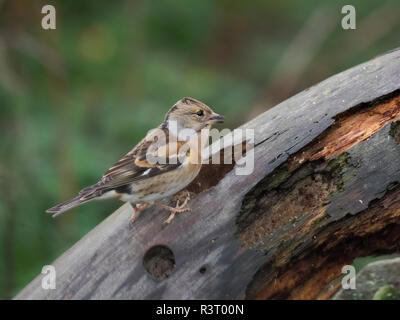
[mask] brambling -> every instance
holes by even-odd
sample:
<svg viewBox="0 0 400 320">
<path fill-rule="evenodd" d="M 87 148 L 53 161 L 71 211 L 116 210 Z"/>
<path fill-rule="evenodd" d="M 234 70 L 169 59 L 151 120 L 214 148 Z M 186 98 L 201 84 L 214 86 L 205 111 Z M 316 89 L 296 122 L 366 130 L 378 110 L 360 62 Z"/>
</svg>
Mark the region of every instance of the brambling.
<svg viewBox="0 0 400 320">
<path fill-rule="evenodd" d="M 202 164 L 202 150 L 204 145 L 208 140 L 210 128 L 212 124 L 223 122 L 223 116 L 215 113 L 205 104 L 195 99 L 186 97 L 178 101 L 167 113 L 164 120 L 157 128 L 152 130 L 127 154 L 104 174 L 100 181 L 80 191 L 78 195 L 74 198 L 50 208 L 46 212 L 53 213 L 53 217 L 82 204 L 93 200 L 115 198 L 131 203 L 133 207 L 133 214 L 131 218 L 132 224 L 138 213 L 152 203 L 169 211 L 170 215 L 166 222 L 170 223 L 176 214 L 190 210 L 187 204 L 191 196 L 188 192 L 181 204 L 178 199 L 174 208 L 158 202 L 163 199 L 174 195 L 181 191 L 192 182 L 199 172 Z"/>
</svg>

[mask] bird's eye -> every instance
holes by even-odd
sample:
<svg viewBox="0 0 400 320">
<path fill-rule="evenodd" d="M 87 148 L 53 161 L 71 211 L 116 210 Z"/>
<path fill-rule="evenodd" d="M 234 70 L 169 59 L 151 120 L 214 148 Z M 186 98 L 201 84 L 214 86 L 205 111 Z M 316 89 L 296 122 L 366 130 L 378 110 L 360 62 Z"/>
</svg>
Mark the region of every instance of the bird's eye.
<svg viewBox="0 0 400 320">
<path fill-rule="evenodd" d="M 204 114 L 203 110 L 200 110 L 195 113 L 199 116 L 203 116 Z"/>
</svg>

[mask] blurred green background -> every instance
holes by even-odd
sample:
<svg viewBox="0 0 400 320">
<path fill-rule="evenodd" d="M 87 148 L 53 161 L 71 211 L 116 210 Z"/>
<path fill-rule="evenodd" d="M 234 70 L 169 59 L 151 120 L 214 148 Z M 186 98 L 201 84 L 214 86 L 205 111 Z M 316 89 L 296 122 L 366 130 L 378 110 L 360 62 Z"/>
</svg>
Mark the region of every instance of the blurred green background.
<svg viewBox="0 0 400 320">
<path fill-rule="evenodd" d="M 122 204 L 118 201 L 96 202 L 83 206 L 55 219 L 44 213 L 45 209 L 76 194 L 80 189 L 97 181 L 106 169 L 133 147 L 149 130 L 160 123 L 169 107 L 183 96 L 192 96 L 205 102 L 227 117 L 226 126 L 233 128 L 296 93 L 332 75 L 400 45 L 400 1 L 351 1 L 357 11 L 357 29 L 344 31 L 341 27 L 341 8 L 350 1 L 234 1 L 185 1 L 181 0 L 139 1 L 66 1 L 0 0 L 0 238 L 0 298 L 10 298 L 39 273 L 43 265 L 50 263 Z M 53 4 L 57 11 L 57 30 L 41 29 L 41 7 L 46 4 Z"/>
</svg>

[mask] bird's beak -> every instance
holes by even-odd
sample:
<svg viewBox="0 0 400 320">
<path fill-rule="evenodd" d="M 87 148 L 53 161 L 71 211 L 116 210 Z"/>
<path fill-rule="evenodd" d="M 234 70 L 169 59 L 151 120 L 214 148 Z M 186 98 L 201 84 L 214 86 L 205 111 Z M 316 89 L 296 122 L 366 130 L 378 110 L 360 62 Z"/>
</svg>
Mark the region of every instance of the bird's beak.
<svg viewBox="0 0 400 320">
<path fill-rule="evenodd" d="M 212 124 L 219 123 L 223 123 L 224 116 L 214 113 L 208 118 L 207 124 Z"/>
</svg>

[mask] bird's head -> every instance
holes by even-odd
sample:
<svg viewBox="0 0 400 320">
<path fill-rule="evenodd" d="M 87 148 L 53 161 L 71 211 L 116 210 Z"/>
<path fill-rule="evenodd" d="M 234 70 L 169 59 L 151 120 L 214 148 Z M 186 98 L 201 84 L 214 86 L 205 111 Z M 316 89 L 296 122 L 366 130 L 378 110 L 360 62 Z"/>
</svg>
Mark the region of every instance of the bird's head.
<svg viewBox="0 0 400 320">
<path fill-rule="evenodd" d="M 175 121 L 174 125 L 176 125 L 178 132 L 184 129 L 191 129 L 199 133 L 202 129 L 210 128 L 210 126 L 216 123 L 222 123 L 224 118 L 223 116 L 216 113 L 209 107 L 205 104 L 193 98 L 185 97 L 178 101 L 167 113 L 165 118 L 165 122 L 168 126 Z"/>
</svg>

